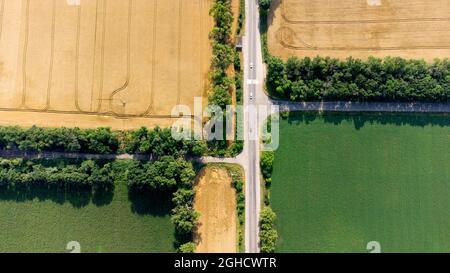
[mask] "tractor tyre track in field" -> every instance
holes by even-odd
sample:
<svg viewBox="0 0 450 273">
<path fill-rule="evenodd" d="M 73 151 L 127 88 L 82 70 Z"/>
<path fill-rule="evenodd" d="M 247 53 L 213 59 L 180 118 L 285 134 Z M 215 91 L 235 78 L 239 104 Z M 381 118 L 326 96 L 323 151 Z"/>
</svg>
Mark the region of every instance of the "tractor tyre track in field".
<svg viewBox="0 0 450 273">
<path fill-rule="evenodd" d="M 77 110 L 81 113 L 98 113 L 99 109 L 96 111 L 92 111 L 92 105 L 94 93 L 95 77 L 95 66 L 97 41 L 98 19 L 99 0 L 96 0 L 95 19 L 94 31 L 94 35 L 93 40 L 94 40 L 93 47 L 92 71 L 92 76 L 90 100 L 90 104 L 89 111 L 82 110 L 79 102 L 79 59 L 80 51 L 79 53 L 80 48 L 79 48 L 81 32 L 81 4 L 78 8 L 77 30 L 76 45 L 75 78 L 75 92 L 74 96 L 75 106 Z"/>
<path fill-rule="evenodd" d="M 203 59 L 204 47 L 202 42 L 199 46 L 199 66 L 198 64 L 199 69 L 199 73 L 200 79 L 199 83 L 202 89 L 201 92 L 201 96 L 202 96 L 207 92 L 206 89 L 205 78 L 203 74 L 203 68 L 205 64 L 204 57 Z M 199 13 L 200 23 L 199 30 L 200 40 L 202 36 L 203 37 L 204 30 L 204 26 L 203 25 L 204 21 L 201 15 L 203 10 L 203 5 L 202 1 L 199 1 Z"/>
<path fill-rule="evenodd" d="M 50 107 L 50 101 L 51 89 L 53 77 L 54 56 L 55 33 L 56 9 L 56 0 L 53 0 L 52 9 L 52 16 L 51 37 L 51 50 L 50 61 L 49 74 L 47 87 L 46 98 L 46 104 L 44 108 L 44 110 L 48 110 Z"/>
<path fill-rule="evenodd" d="M 0 11 L 0 40 L 1 42 L 3 31 L 3 26 L 4 16 L 4 12 L 5 0 L 1 0 Z"/>
<path fill-rule="evenodd" d="M 126 102 L 122 102 L 124 107 L 124 113 L 121 114 L 119 113 L 114 112 L 113 108 L 113 104 L 114 96 L 123 91 L 127 89 L 129 85 L 131 76 L 131 32 L 132 14 L 133 0 L 128 0 L 128 17 L 127 38 L 127 52 L 126 79 L 124 84 L 120 87 L 111 92 L 111 93 L 108 100 L 109 102 L 109 111 L 110 111 L 118 115 L 123 115 L 126 111 L 125 106 L 126 108 Z"/>
<path fill-rule="evenodd" d="M 157 16 L 158 0 L 154 0 L 154 6 L 153 19 L 154 17 L 153 26 L 153 30 L 152 37 L 153 35 L 152 48 L 152 70 L 151 75 L 150 96 L 150 102 L 147 108 L 141 115 L 142 116 L 146 116 L 150 114 L 153 110 L 154 98 L 155 91 L 154 87 L 155 85 L 156 57 L 157 37 L 156 33 L 157 29 Z"/>
<path fill-rule="evenodd" d="M 180 105 L 181 95 L 181 54 L 182 40 L 182 36 L 183 32 L 181 31 L 182 27 L 182 0 L 178 0 L 178 29 L 179 35 L 178 39 L 177 60 L 177 100 L 176 105 Z"/>
<path fill-rule="evenodd" d="M 91 93 L 90 106 L 90 111 L 92 111 L 92 105 L 94 97 L 95 75 L 95 69 L 96 59 L 97 53 L 96 55 L 97 49 L 97 45 L 98 39 L 97 35 L 98 27 L 98 16 L 99 4 L 99 0 L 96 0 L 95 22 L 94 33 L 94 39 L 93 52 L 92 71 Z"/>
<path fill-rule="evenodd" d="M 414 22 L 429 22 L 427 21 L 441 22 L 450 21 L 450 18 L 428 17 L 430 18 L 404 18 L 382 19 L 377 19 L 355 20 L 316 20 L 318 21 L 310 20 L 297 20 L 289 19 L 286 13 L 286 5 L 284 1 L 281 1 L 281 6 L 282 10 L 281 14 L 282 18 L 286 23 L 291 24 L 311 24 L 309 25 L 316 24 L 368 24 L 387 23 L 391 23 Z"/>
<path fill-rule="evenodd" d="M 81 14 L 81 5 L 77 6 L 77 27 L 76 34 L 75 65 L 75 74 L 74 89 L 75 87 L 74 98 L 75 106 L 78 111 L 83 112 L 80 107 L 78 97 L 79 99 L 79 57 L 80 51 L 79 53 L 80 41 L 80 34 Z"/>
<path fill-rule="evenodd" d="M 42 4 L 28 0 L 21 0 L 20 23 L 19 49 L 15 66 L 17 73 L 19 102 L 15 105 L 0 105 L 0 112 L 61 114 L 111 117 L 122 119 L 144 118 L 149 119 L 179 119 L 179 116 L 173 117 L 169 114 L 155 112 L 154 106 L 159 82 L 157 81 L 159 68 L 158 49 L 161 50 L 158 40 L 160 28 L 169 26 L 166 21 L 171 19 L 159 15 L 161 2 L 157 0 L 148 3 L 148 14 L 154 13 L 154 22 L 148 24 L 147 29 L 150 33 L 152 27 L 153 42 L 147 41 L 146 53 L 152 56 L 151 63 L 147 67 L 153 70 L 144 78 L 150 91 L 143 92 L 150 97 L 142 104 L 144 112 L 130 113 L 118 106 L 119 93 L 126 104 L 129 98 L 120 91 L 130 90 L 133 83 L 133 60 L 135 20 L 133 12 L 138 12 L 133 1 L 129 0 L 128 12 L 127 70 L 125 83 L 111 92 L 111 87 L 115 88 L 118 86 L 107 86 L 108 73 L 109 46 L 120 47 L 124 54 L 125 40 L 116 46 L 107 44 L 111 31 L 108 20 L 112 20 L 110 10 L 115 11 L 116 7 L 110 7 L 115 3 L 107 0 L 97 0 L 89 5 L 74 6 L 70 14 L 69 39 L 60 33 L 59 21 L 60 11 L 59 0 L 44 1 L 45 7 L 33 6 Z M 176 58 L 177 80 L 177 104 L 183 103 L 185 92 L 184 84 L 185 62 L 190 62 L 194 65 L 199 64 L 198 71 L 206 66 L 204 54 L 206 49 L 206 44 L 202 43 L 195 49 L 195 53 L 202 55 L 197 59 L 193 56 L 185 59 L 186 50 L 183 39 L 191 39 L 198 41 L 197 36 L 203 36 L 206 25 L 206 2 L 200 0 L 192 7 L 178 0 L 178 14 L 176 24 L 178 40 L 175 45 L 172 60 Z M 59 94 L 56 94 L 55 84 L 61 73 L 70 77 L 71 88 L 62 91 L 70 91 L 68 110 L 58 107 Z M 70 53 L 72 54 L 67 72 L 59 71 L 59 41 L 64 38 L 66 43 L 72 43 Z M 10 8 L 9 2 L 0 0 L 0 39 L 10 30 L 5 28 Z M 204 73 L 200 73 L 200 79 L 196 76 L 187 79 L 197 79 L 202 86 L 198 89 L 197 80 L 186 85 L 194 88 L 194 94 L 206 92 L 200 88 L 207 85 Z M 183 8 L 200 15 L 199 26 L 186 21 Z M 127 18 L 123 16 L 121 23 L 122 32 L 111 35 L 123 35 Z M 193 37 L 183 32 L 185 28 L 193 31 Z M 124 14 L 127 2 L 121 9 Z M 125 55 L 120 63 L 123 67 Z M 114 36 L 115 40 L 125 38 Z M 174 96 L 167 98 L 174 102 Z M 44 54 L 39 53 L 42 46 Z M 197 73 L 197 68 L 192 69 Z M 90 18 L 88 23 L 86 16 Z"/>
<path fill-rule="evenodd" d="M 298 38 L 301 43 L 306 46 L 297 46 L 290 44 L 286 42 L 283 35 L 284 31 L 288 30 L 293 33 L 295 33 L 293 30 L 287 27 L 283 27 L 278 30 L 278 35 L 276 35 L 277 42 L 281 44 L 285 48 L 302 51 L 315 51 L 319 50 L 340 51 L 350 50 L 369 51 L 385 51 L 402 50 L 425 49 L 450 49 L 450 45 L 448 46 L 407 46 L 377 47 L 328 47 L 313 46 L 307 43 L 303 40 Z"/>
<path fill-rule="evenodd" d="M 23 82 L 22 103 L 22 107 L 26 109 L 33 110 L 38 110 L 45 111 L 50 108 L 50 97 L 52 78 L 54 58 L 54 51 L 55 29 L 56 7 L 56 0 L 53 0 L 52 9 L 51 39 L 50 54 L 49 74 L 48 78 L 46 94 L 46 101 L 45 106 L 41 109 L 34 109 L 26 106 L 27 84 L 27 78 L 26 80 L 27 72 L 26 70 L 27 60 L 29 28 L 29 12 L 30 0 L 27 0 L 26 9 L 25 35 L 23 55 L 22 72 Z"/>
<path fill-rule="evenodd" d="M 74 111 L 68 110 L 53 110 L 49 109 L 45 110 L 39 109 L 33 109 L 29 108 L 25 109 L 21 108 L 10 108 L 0 107 L 0 111 L 11 112 L 19 112 L 42 113 L 64 114 L 79 115 L 100 116 L 104 116 L 113 117 L 119 119 L 143 118 L 153 119 L 151 118 L 160 119 L 166 118 L 169 119 L 179 119 L 179 116 L 175 116 L 163 114 L 159 115 L 153 114 L 155 115 L 147 115 L 145 116 L 133 114 L 117 114 L 110 111 L 106 112 L 81 112 L 73 110 Z M 196 119 L 195 115 L 184 115 L 187 117 Z"/>
<path fill-rule="evenodd" d="M 26 108 L 26 95 L 27 87 L 26 74 L 27 58 L 26 58 L 28 50 L 29 28 L 29 14 L 30 0 L 24 0 L 26 1 L 25 10 L 25 20 L 24 41 L 22 59 L 22 82 L 23 80 L 22 87 L 21 108 Z"/>
<path fill-rule="evenodd" d="M 100 112 L 102 105 L 102 101 L 104 81 L 104 75 L 105 47 L 106 18 L 107 16 L 106 12 L 107 2 L 109 0 L 104 0 L 103 3 L 103 10 L 102 17 L 103 15 L 102 22 L 102 37 L 101 54 L 101 58 L 100 79 L 99 93 L 98 97 L 97 110 L 94 112 Z"/>
</svg>

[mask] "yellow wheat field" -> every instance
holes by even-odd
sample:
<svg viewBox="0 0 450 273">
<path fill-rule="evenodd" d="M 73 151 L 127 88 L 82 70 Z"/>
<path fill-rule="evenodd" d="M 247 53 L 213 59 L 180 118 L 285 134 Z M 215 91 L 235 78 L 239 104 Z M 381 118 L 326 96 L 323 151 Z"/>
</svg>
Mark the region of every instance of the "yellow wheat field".
<svg viewBox="0 0 450 273">
<path fill-rule="evenodd" d="M 0 124 L 9 124 L 51 126 L 71 126 L 86 127 L 109 126 L 120 129 L 127 129 L 142 126 L 168 126 L 174 121 L 170 117 L 172 107 L 181 104 L 193 107 L 194 97 L 206 96 L 211 54 L 210 42 L 208 36 L 213 24 L 209 11 L 213 0 L 0 0 Z"/>
<path fill-rule="evenodd" d="M 341 58 L 352 56 L 359 58 L 366 58 L 370 56 L 399 56 L 409 58 L 422 58 L 430 62 L 435 58 L 450 57 L 450 0 L 339 0 L 273 0 L 274 12 L 270 15 L 268 37 L 269 49 L 272 54 L 286 58 L 293 55 L 302 57 L 320 55 Z"/>
<path fill-rule="evenodd" d="M 203 253 L 232 253 L 236 252 L 237 246 L 237 223 L 236 200 L 236 192 L 232 184 L 232 180 L 225 169 L 214 167 L 207 167 L 200 172 L 197 179 L 195 188 L 196 192 L 194 207 L 200 214 L 199 222 L 195 238 L 197 245 L 196 252 Z"/>
</svg>

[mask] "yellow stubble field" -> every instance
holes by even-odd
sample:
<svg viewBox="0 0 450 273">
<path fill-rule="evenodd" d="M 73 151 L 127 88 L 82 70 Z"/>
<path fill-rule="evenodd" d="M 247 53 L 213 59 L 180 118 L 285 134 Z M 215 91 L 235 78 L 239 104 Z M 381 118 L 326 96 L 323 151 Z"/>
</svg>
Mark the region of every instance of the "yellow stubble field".
<svg viewBox="0 0 450 273">
<path fill-rule="evenodd" d="M 194 97 L 205 97 L 208 87 L 208 73 L 210 68 L 211 48 L 208 36 L 213 24 L 208 12 L 214 0 L 22 0 L 0 0 L 0 124 L 29 126 L 34 125 L 53 127 L 64 126 L 90 127 L 107 126 L 119 129 L 128 129 L 144 126 L 170 126 L 175 119 L 170 117 L 172 108 L 179 104 L 186 105 L 193 109 Z"/>
<path fill-rule="evenodd" d="M 226 169 L 215 167 L 206 167 L 198 175 L 195 188 L 196 192 L 194 207 L 200 214 L 199 222 L 195 236 L 195 241 L 197 245 L 196 252 L 201 253 L 234 253 L 237 249 L 237 223 L 236 200 L 236 191 L 232 184 L 232 180 Z"/>
<path fill-rule="evenodd" d="M 351 56 L 364 59 L 370 56 L 384 57 L 389 56 L 398 56 L 408 58 L 424 59 L 431 62 L 434 58 L 450 57 L 450 0 L 343 0 L 339 1 L 323 0 L 273 0 L 273 11 L 269 19 L 268 43 L 270 52 L 274 55 L 284 58 L 291 56 L 308 56 L 312 57 L 317 55 L 344 58 Z"/>
</svg>

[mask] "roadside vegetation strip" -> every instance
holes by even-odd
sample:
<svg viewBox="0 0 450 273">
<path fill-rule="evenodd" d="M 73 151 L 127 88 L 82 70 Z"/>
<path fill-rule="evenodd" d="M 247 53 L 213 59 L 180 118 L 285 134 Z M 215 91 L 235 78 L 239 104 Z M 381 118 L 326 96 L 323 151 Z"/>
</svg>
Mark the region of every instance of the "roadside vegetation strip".
<svg viewBox="0 0 450 273">
<path fill-rule="evenodd" d="M 275 221 L 277 216 L 271 207 L 271 191 L 272 179 L 273 165 L 275 153 L 272 151 L 262 151 L 260 159 L 260 166 L 261 172 L 263 179 L 264 185 L 263 189 L 264 197 L 264 206 L 260 213 L 260 220 L 259 224 L 260 232 L 260 249 L 262 253 L 271 253 L 275 252 L 276 247 L 278 239 L 278 233 L 275 226 Z M 269 116 L 266 121 L 267 125 L 267 130 L 265 133 L 270 135 L 271 131 L 271 119 L 275 117 Z M 271 137 L 267 137 L 263 138 L 270 142 Z"/>
<path fill-rule="evenodd" d="M 448 209 L 450 172 L 448 166 L 450 161 L 448 137 L 450 133 L 448 114 L 384 113 L 334 113 L 303 112 L 290 114 L 280 121 L 280 147 L 275 153 L 273 165 L 270 205 L 277 214 L 276 226 L 279 236 L 276 252 L 367 252 L 366 247 L 369 241 L 379 241 L 382 252 L 448 252 L 450 248 L 448 233 Z"/>
<path fill-rule="evenodd" d="M 234 63 L 235 77 L 234 81 L 236 90 L 236 106 L 243 106 L 243 73 L 241 59 L 241 55 L 239 52 L 235 51 Z M 243 115 L 235 115 L 235 138 L 233 142 L 228 149 L 228 156 L 234 157 L 238 155 L 243 151 L 244 141 L 238 137 L 243 133 Z"/>
<path fill-rule="evenodd" d="M 234 86 L 236 90 L 236 100 L 237 104 L 242 103 L 242 71 L 240 57 L 238 53 L 234 48 L 234 42 L 232 41 L 233 21 L 233 16 L 231 4 L 231 0 L 216 0 L 210 12 L 214 19 L 215 25 L 210 35 L 213 51 L 212 65 L 212 70 L 210 74 L 211 87 L 211 91 L 209 95 L 209 106 L 219 106 L 223 112 L 223 117 L 217 117 L 213 116 L 212 119 L 223 118 L 224 122 L 226 121 L 226 106 L 232 104 L 233 100 L 231 94 Z M 224 140 L 216 140 L 208 141 L 209 155 L 225 157 L 226 156 L 235 156 L 242 152 L 243 146 L 243 142 L 238 140 L 232 141 L 227 141 L 225 137 L 226 133 L 224 131 Z M 231 65 L 233 65 L 235 75 L 231 78 L 229 70 Z M 236 29 L 237 35 L 241 29 L 238 18 L 238 25 Z M 240 1 L 240 13 L 246 8 L 242 6 L 242 1 Z M 236 128 L 235 133 L 236 134 L 240 128 Z"/>
<path fill-rule="evenodd" d="M 260 231 L 259 235 L 260 239 L 260 247 L 261 253 L 273 253 L 276 247 L 278 238 L 278 233 L 274 225 L 276 219 L 276 215 L 273 211 L 270 206 L 265 206 L 260 213 Z"/>
<path fill-rule="evenodd" d="M 214 19 L 215 25 L 210 33 L 210 37 L 212 41 L 213 54 L 212 61 L 212 66 L 211 79 L 212 91 L 209 96 L 209 105 L 216 105 L 224 109 L 231 104 L 231 98 L 230 93 L 232 86 L 232 82 L 227 73 L 227 69 L 233 63 L 234 52 L 233 45 L 231 40 L 233 16 L 231 9 L 231 0 L 216 0 L 210 12 Z"/>
<path fill-rule="evenodd" d="M 245 0 L 239 0 L 239 14 L 238 18 L 237 31 L 236 29 L 237 36 L 242 36 L 243 31 L 245 31 L 244 27 L 245 19 Z"/>
<path fill-rule="evenodd" d="M 277 217 L 275 213 L 271 207 L 271 195 L 272 175 L 274 156 L 274 152 L 266 151 L 262 153 L 260 163 L 261 171 L 263 176 L 264 184 L 264 206 L 260 213 L 260 221 L 259 225 L 260 229 L 260 249 L 262 253 L 273 253 L 277 244 L 278 238 L 278 233 L 275 227 L 275 221 Z"/>
<path fill-rule="evenodd" d="M 268 24 L 268 17 L 270 10 L 272 2 L 272 0 L 259 0 L 260 25 L 261 39 L 261 44 L 263 61 L 266 62 L 270 55 L 268 48 L 267 38 Z"/>
</svg>

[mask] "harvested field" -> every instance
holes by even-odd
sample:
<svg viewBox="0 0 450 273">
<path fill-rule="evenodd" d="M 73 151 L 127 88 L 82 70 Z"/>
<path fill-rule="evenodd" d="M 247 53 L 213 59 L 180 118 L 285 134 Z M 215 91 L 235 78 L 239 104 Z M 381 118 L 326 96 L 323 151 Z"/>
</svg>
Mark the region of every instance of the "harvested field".
<svg viewBox="0 0 450 273">
<path fill-rule="evenodd" d="M 75 0 L 0 0 L 0 107 L 1 123 L 26 125 L 95 127 L 108 126 L 118 129 L 126 129 L 144 126 L 152 127 L 156 125 L 167 126 L 173 122 L 170 116 L 172 108 L 178 104 L 188 105 L 193 110 L 194 97 L 204 97 L 207 91 L 211 52 L 210 42 L 208 36 L 213 24 L 209 11 L 213 0 L 79 0 L 79 6 Z"/>
<path fill-rule="evenodd" d="M 196 251 L 200 253 L 234 253 L 237 249 L 237 235 L 236 192 L 232 185 L 232 180 L 225 169 L 214 167 L 207 167 L 201 171 L 198 178 L 196 187 L 195 208 L 200 214 L 199 224 L 195 239 L 198 245 Z"/>
<path fill-rule="evenodd" d="M 270 52 L 274 55 L 284 58 L 295 55 L 300 57 L 321 55 L 339 58 L 344 58 L 351 56 L 358 58 L 394 56 L 407 58 L 424 59 L 431 62 L 434 58 L 450 57 L 450 0 L 348 0 L 338 1 L 318 0 L 314 1 L 300 0 L 274 0 L 273 11 L 269 19 L 268 42 Z"/>
</svg>

